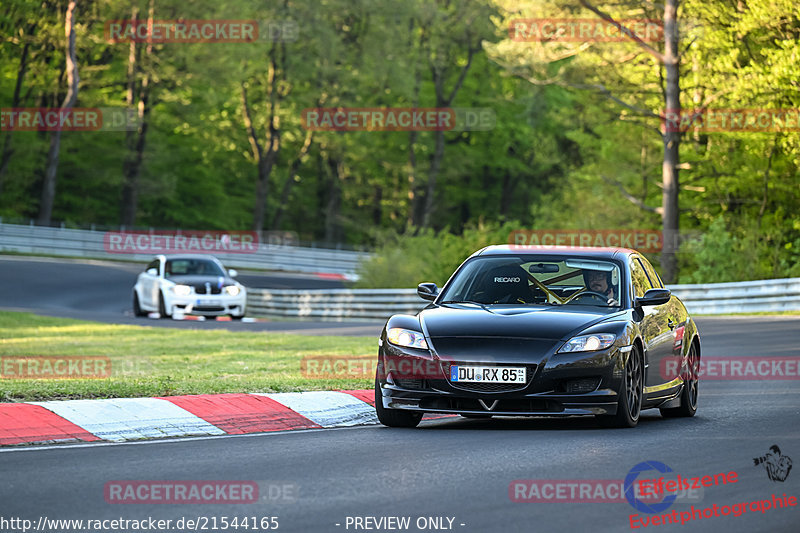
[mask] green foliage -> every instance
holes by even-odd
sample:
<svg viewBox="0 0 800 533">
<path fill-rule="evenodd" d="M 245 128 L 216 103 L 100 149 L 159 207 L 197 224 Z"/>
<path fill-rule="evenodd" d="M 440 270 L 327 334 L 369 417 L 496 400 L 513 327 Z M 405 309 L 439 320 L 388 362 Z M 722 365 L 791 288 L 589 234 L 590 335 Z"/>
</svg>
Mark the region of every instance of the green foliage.
<svg viewBox="0 0 800 533">
<path fill-rule="evenodd" d="M 759 227 L 740 228 L 729 230 L 723 217 L 717 217 L 700 239 L 687 242 L 681 248 L 681 253 L 684 263 L 680 283 L 709 283 L 779 278 L 800 276 L 800 238 L 788 243 L 781 227 L 774 225 L 774 220 L 765 219 Z M 800 222 L 795 221 L 795 226 L 800 226 Z"/>
<path fill-rule="evenodd" d="M 656 59 L 633 43 L 518 42 L 508 38 L 508 22 L 516 18 L 597 18 L 577 2 L 564 0 L 364 1 L 340 0 L 294 0 L 270 3 L 155 0 L 155 19 L 245 19 L 298 22 L 298 40 L 290 42 L 155 44 L 150 58 L 141 45 L 137 83 L 151 75 L 151 116 L 140 179 L 138 226 L 222 229 L 248 229 L 253 221 L 257 170 L 243 116 L 241 88 L 246 87 L 258 140 L 265 145 L 271 111 L 269 57 L 279 54 L 276 114 L 281 132 L 281 148 L 269 179 L 265 229 L 293 230 L 304 240 L 379 247 L 379 256 L 363 271 L 365 286 L 414 286 L 421 280 L 444 281 L 458 263 L 485 243 L 506 242 L 505 221 L 518 220 L 517 228 L 552 229 L 659 228 L 663 145 L 658 114 L 663 106 L 663 72 Z M 799 274 L 800 134 L 761 132 L 707 133 L 688 131 L 681 140 L 680 229 L 708 234 L 682 250 L 683 280 L 736 280 Z M 756 0 L 734 3 L 717 0 L 689 0 L 680 3 L 682 104 L 686 108 L 798 108 L 797 74 L 800 8 L 794 0 Z M 436 132 L 314 132 L 308 153 L 297 162 L 307 133 L 301 122 L 303 109 L 315 107 L 432 107 L 439 98 L 433 72 L 441 72 L 446 97 L 469 64 L 451 107 L 491 109 L 497 125 L 489 131 L 445 132 L 430 229 L 409 228 L 414 202 L 424 195 L 435 154 Z M 64 3 L 4 0 L 0 26 L 0 107 L 10 107 L 25 46 L 28 54 L 19 107 L 57 107 L 64 98 Z M 128 153 L 125 133 L 63 132 L 53 219 L 71 224 L 115 225 L 119 222 L 123 164 Z M 102 34 L 107 20 L 130 18 L 133 7 L 144 17 L 151 1 L 98 0 L 79 4 L 76 17 L 78 69 L 81 77 L 78 107 L 125 106 L 130 43 L 108 43 Z M 50 133 L 1 131 L 0 153 L 9 141 L 9 165 L 0 172 L 0 215 L 6 219 L 36 217 Z M 602 6 L 612 17 L 659 19 L 661 6 L 627 0 Z M 470 57 L 470 43 L 481 42 Z"/>
<path fill-rule="evenodd" d="M 360 288 L 414 288 L 421 282 L 433 282 L 441 287 L 460 264 L 473 253 L 488 245 L 497 244 L 508 244 L 511 231 L 520 228 L 519 224 L 511 222 L 503 224 L 478 222 L 478 224 L 465 228 L 461 234 L 454 234 L 448 231 L 422 230 L 415 234 L 390 234 L 384 237 L 384 241 L 371 259 L 363 263 L 359 271 L 360 278 L 355 285 Z"/>
</svg>

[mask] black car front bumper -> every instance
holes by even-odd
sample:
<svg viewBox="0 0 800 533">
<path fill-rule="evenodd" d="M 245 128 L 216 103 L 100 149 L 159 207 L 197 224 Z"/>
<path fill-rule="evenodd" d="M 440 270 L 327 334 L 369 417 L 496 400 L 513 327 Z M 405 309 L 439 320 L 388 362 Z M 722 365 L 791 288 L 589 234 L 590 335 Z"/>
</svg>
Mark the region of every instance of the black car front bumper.
<svg viewBox="0 0 800 533">
<path fill-rule="evenodd" d="M 379 357 L 379 388 L 384 408 L 427 412 L 483 415 L 530 416 L 612 415 L 616 413 L 624 366 L 630 351 L 630 346 L 613 346 L 603 351 L 554 354 L 545 355 L 537 364 L 527 361 L 482 361 L 476 360 L 459 362 L 463 364 L 498 366 L 527 366 L 529 375 L 526 384 L 512 390 L 486 390 L 485 386 L 472 388 L 467 384 L 449 382 L 447 370 L 451 361 L 441 360 L 424 351 L 402 348 L 386 343 Z M 397 369 L 403 369 L 403 362 L 407 363 L 404 368 L 426 368 L 425 374 L 398 374 Z"/>
</svg>

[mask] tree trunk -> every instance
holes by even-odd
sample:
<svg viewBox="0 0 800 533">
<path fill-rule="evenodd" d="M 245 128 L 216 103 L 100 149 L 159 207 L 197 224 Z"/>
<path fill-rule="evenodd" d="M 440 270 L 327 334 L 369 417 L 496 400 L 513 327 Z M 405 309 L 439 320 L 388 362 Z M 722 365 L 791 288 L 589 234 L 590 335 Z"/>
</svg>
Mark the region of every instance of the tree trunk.
<svg viewBox="0 0 800 533">
<path fill-rule="evenodd" d="M 38 225 L 49 225 L 51 221 L 56 189 L 56 179 L 60 152 L 61 132 L 60 128 L 52 133 L 43 183 L 39 213 L 37 221 Z M 69 110 L 74 106 L 77 99 L 79 78 L 76 59 L 74 23 L 74 18 L 76 7 L 76 0 L 68 2 L 65 19 L 65 34 L 67 41 L 66 70 L 68 85 L 67 93 L 61 107 L 62 110 Z"/>
<path fill-rule="evenodd" d="M 435 148 L 431 158 L 431 163 L 426 190 L 424 209 L 422 217 L 422 227 L 429 227 L 435 207 L 436 184 L 442 161 L 444 157 L 445 139 L 443 130 L 434 131 L 435 139 Z M 462 67 L 458 78 L 449 94 L 445 97 L 444 90 L 445 72 L 436 65 L 432 64 L 431 68 L 436 98 L 436 108 L 442 108 L 449 107 L 460 89 L 471 66 L 474 54 L 479 50 L 470 43 L 468 47 L 468 55 L 466 65 Z"/>
<path fill-rule="evenodd" d="M 435 148 L 432 157 L 428 180 L 426 188 L 425 204 L 422 222 L 422 227 L 429 227 L 434 210 L 435 202 L 436 185 L 441 163 L 444 156 L 444 131 L 435 131 Z"/>
<path fill-rule="evenodd" d="M 421 208 L 420 195 L 418 190 L 417 175 L 417 163 L 416 144 L 419 133 L 414 129 L 409 132 L 409 148 L 408 157 L 409 165 L 408 186 L 408 212 L 407 223 L 413 226 L 419 226 L 421 223 Z M 420 66 L 421 61 L 414 61 L 414 79 L 413 98 L 412 102 L 414 108 L 419 107 L 421 78 L 422 74 Z M 414 23 L 413 18 L 410 22 L 409 33 L 410 37 L 414 35 Z M 420 48 L 424 42 L 424 37 L 420 44 Z"/>
<path fill-rule="evenodd" d="M 128 91 L 126 100 L 129 110 L 136 104 L 139 126 L 136 131 L 129 130 L 126 134 L 126 142 L 128 149 L 128 154 L 123 164 L 123 184 L 121 204 L 121 225 L 131 228 L 135 223 L 138 201 L 139 179 L 149 123 L 150 101 L 150 91 L 151 71 L 147 71 L 141 83 L 137 103 L 136 92 L 136 72 L 142 68 L 138 66 L 139 60 L 138 55 L 139 51 L 137 43 L 132 42 L 130 46 L 128 73 Z M 146 49 L 145 56 L 148 60 L 147 65 L 148 69 L 153 66 L 151 59 L 153 50 L 152 43 L 148 43 Z M 154 0 L 151 0 L 148 17 L 148 25 L 152 25 L 154 18 Z M 132 19 L 136 19 L 137 11 L 134 7 Z"/>
<path fill-rule="evenodd" d="M 291 191 L 294 185 L 298 169 L 307 155 L 312 142 L 312 130 L 307 130 L 306 137 L 300 151 L 290 167 L 286 182 L 284 184 L 281 195 L 280 201 L 271 225 L 272 229 L 277 230 L 280 228 Z"/>
<path fill-rule="evenodd" d="M 328 179 L 327 203 L 324 210 L 325 214 L 325 230 L 324 241 L 329 244 L 333 244 L 341 240 L 341 229 L 339 223 L 339 213 L 341 201 L 341 193 L 339 183 L 341 178 L 340 163 L 337 158 L 328 157 L 326 172 Z"/>
<path fill-rule="evenodd" d="M 277 45 L 273 45 L 269 55 L 268 83 L 269 99 L 269 110 L 267 142 L 267 149 L 265 154 L 260 148 L 257 161 L 258 167 L 258 180 L 256 194 L 256 201 L 254 209 L 253 227 L 254 231 L 262 231 L 266 215 L 266 201 L 269 191 L 269 179 L 280 148 L 280 139 L 281 133 L 277 114 L 278 100 L 278 76 Z M 247 128 L 251 131 L 251 135 L 255 135 L 255 131 L 249 119 L 250 124 Z M 251 138 L 251 144 L 258 141 L 254 138 Z"/>
<path fill-rule="evenodd" d="M 663 191 L 662 196 L 662 236 L 663 244 L 661 256 L 662 274 L 666 283 L 675 283 L 677 279 L 677 251 L 679 243 L 679 152 L 680 136 L 676 128 L 664 128 L 664 154 L 662 170 Z M 667 112 L 676 113 L 679 117 L 681 112 L 677 20 L 677 0 L 666 0 L 664 12 L 664 31 L 665 39 L 664 62 L 666 72 L 665 105 Z"/>
<path fill-rule="evenodd" d="M 27 69 L 27 61 L 30 44 L 26 39 L 22 52 L 18 69 L 16 82 L 14 92 L 12 98 L 11 107 L 15 108 L 20 106 L 20 95 L 22 83 Z M 8 130 L 4 135 L 2 151 L 0 154 L 0 198 L 2 195 L 4 177 L 13 152 L 11 144 L 12 132 Z M 31 32 L 35 26 L 33 24 L 30 29 Z"/>
</svg>

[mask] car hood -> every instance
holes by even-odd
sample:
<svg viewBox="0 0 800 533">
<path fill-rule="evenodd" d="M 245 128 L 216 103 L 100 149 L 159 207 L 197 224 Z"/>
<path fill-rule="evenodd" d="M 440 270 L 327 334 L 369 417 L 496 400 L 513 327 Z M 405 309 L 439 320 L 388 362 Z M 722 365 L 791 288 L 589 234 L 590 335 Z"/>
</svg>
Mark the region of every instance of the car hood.
<svg viewBox="0 0 800 533">
<path fill-rule="evenodd" d="M 222 279 L 222 286 L 232 285 L 236 283 L 232 278 L 225 276 L 197 275 L 173 275 L 166 279 L 177 284 L 183 284 L 193 286 L 202 286 L 209 282 L 213 286 L 218 286 Z"/>
<path fill-rule="evenodd" d="M 604 308 L 585 306 L 573 306 L 567 307 L 557 306 L 488 306 L 482 308 L 472 304 L 447 304 L 426 309 L 419 313 L 419 319 L 427 335 L 433 339 L 445 337 L 490 338 L 520 338 L 556 341 L 565 340 L 594 324 L 621 312 L 618 308 Z"/>
</svg>

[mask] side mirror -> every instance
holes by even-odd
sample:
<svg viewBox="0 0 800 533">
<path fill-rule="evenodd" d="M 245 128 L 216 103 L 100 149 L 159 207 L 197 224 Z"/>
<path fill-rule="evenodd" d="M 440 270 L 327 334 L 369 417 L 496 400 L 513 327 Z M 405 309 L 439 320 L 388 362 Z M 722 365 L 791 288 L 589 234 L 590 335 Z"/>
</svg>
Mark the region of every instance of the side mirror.
<svg viewBox="0 0 800 533">
<path fill-rule="evenodd" d="M 155 277 L 158 276 L 158 272 L 157 269 L 153 268 L 149 268 L 151 269 L 147 269 L 146 272 L 147 274 Z"/>
<path fill-rule="evenodd" d="M 438 286 L 434 283 L 420 283 L 417 288 L 417 293 L 420 298 L 430 301 L 434 301 L 438 295 Z"/>
<path fill-rule="evenodd" d="M 658 305 L 664 304 L 670 301 L 671 291 L 665 288 L 654 288 L 645 292 L 643 296 L 635 299 L 636 307 Z"/>
<path fill-rule="evenodd" d="M 238 271 L 234 269 L 228 269 L 228 273 L 230 277 L 237 277 L 238 275 Z"/>
</svg>

